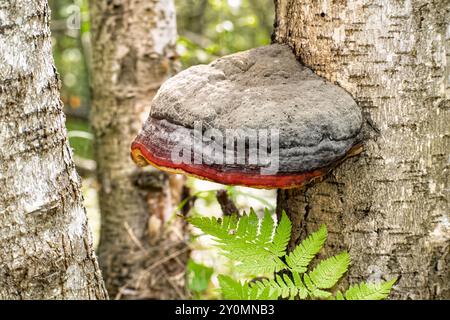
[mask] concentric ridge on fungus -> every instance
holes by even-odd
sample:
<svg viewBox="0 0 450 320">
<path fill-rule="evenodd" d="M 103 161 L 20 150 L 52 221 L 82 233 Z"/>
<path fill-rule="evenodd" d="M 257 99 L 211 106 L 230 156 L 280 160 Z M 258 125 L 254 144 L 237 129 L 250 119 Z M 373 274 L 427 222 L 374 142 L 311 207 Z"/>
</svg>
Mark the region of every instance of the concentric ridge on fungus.
<svg viewBox="0 0 450 320">
<path fill-rule="evenodd" d="M 265 188 L 289 188 L 301 186 L 325 174 L 344 159 L 361 151 L 361 139 L 362 116 L 360 108 L 346 91 L 313 73 L 310 69 L 299 63 L 289 47 L 282 45 L 270 45 L 220 58 L 208 65 L 194 66 L 178 74 L 164 83 L 153 100 L 150 115 L 141 131 L 132 144 L 132 157 L 139 166 L 151 164 L 163 170 L 192 175 L 224 184 L 241 185 Z M 210 161 L 183 163 L 175 163 L 170 155 L 177 145 L 192 146 L 192 154 L 188 156 L 193 161 L 196 148 L 194 129 L 199 121 L 204 131 L 213 128 L 226 136 L 227 130 L 279 130 L 278 171 L 272 174 L 262 174 L 261 170 L 266 164 L 249 164 L 248 157 L 258 152 L 255 145 L 246 144 L 245 162 L 220 164 Z"/>
</svg>

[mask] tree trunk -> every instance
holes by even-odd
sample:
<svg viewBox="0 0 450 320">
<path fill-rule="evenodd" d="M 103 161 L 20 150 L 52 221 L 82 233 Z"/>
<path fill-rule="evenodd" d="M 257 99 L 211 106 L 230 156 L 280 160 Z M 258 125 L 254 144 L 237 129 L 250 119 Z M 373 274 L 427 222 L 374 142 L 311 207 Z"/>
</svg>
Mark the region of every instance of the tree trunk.
<svg viewBox="0 0 450 320">
<path fill-rule="evenodd" d="M 59 85 L 57 73 L 53 65 L 52 49 L 49 25 L 49 8 L 46 0 L 27 1 L 15 0 L 0 4 L 0 206 L 0 299 L 103 299 L 107 296 L 93 249 L 80 190 L 80 180 L 75 170 L 64 124 L 65 120 L 59 96 Z"/>
<path fill-rule="evenodd" d="M 450 233 L 449 212 L 450 118 L 448 48 L 449 1 L 416 0 L 410 1 L 386 0 L 379 1 L 359 0 L 335 1 L 277 0 L 276 5 L 276 28 L 273 41 L 290 45 L 301 61 L 322 76 L 338 84 L 351 93 L 361 107 L 367 120 L 365 150 L 362 156 L 348 160 L 323 181 L 301 190 L 280 191 L 278 197 L 279 210 L 286 209 L 294 222 L 293 244 L 323 223 L 330 229 L 328 253 L 348 248 L 353 262 L 348 278 L 351 283 L 385 277 L 402 276 L 391 295 L 395 299 L 445 299 L 450 297 L 449 267 L 450 263 L 449 248 Z"/>
<path fill-rule="evenodd" d="M 101 185 L 100 202 L 102 218 L 101 237 L 98 252 L 107 288 L 112 297 L 127 299 L 164 299 L 185 298 L 184 273 L 188 252 L 182 223 L 171 216 L 179 199 L 183 180 L 175 175 L 170 176 L 155 169 L 139 169 L 130 159 L 130 146 L 148 114 L 151 101 L 159 86 L 174 72 L 176 31 L 175 12 L 172 0 L 142 1 L 135 0 L 119 1 L 91 1 L 93 60 L 93 101 L 91 120 L 95 135 L 98 167 L 98 178 Z"/>
</svg>

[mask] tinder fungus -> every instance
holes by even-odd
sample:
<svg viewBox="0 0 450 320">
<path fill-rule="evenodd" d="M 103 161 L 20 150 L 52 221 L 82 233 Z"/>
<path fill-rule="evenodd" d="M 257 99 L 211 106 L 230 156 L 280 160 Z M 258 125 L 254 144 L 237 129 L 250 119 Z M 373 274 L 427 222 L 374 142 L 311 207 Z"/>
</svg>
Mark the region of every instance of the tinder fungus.
<svg viewBox="0 0 450 320">
<path fill-rule="evenodd" d="M 137 164 L 142 166 L 150 164 L 167 171 L 186 174 L 224 184 L 239 185 L 264 188 L 289 188 L 302 186 L 314 179 L 324 175 L 347 157 L 359 153 L 361 149 L 362 114 L 360 109 L 350 95 L 340 87 L 313 73 L 310 69 L 299 63 L 289 47 L 275 44 L 223 57 L 207 65 L 194 66 L 178 74 L 164 83 L 152 103 L 150 114 L 141 131 L 132 144 L 132 157 Z"/>
</svg>

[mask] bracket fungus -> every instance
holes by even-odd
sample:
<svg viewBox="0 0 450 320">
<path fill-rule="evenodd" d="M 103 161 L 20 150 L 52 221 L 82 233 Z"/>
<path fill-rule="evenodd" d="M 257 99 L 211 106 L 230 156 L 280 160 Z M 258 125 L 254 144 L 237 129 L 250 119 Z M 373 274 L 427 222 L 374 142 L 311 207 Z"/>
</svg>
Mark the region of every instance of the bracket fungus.
<svg viewBox="0 0 450 320">
<path fill-rule="evenodd" d="M 219 58 L 208 65 L 199 65 L 184 70 L 164 83 L 153 100 L 149 117 L 131 147 L 132 158 L 140 167 L 149 164 L 166 171 L 191 175 L 223 184 L 240 185 L 263 188 L 287 188 L 300 187 L 317 178 L 323 176 L 346 158 L 362 151 L 362 113 L 354 100 L 345 90 L 317 75 L 297 61 L 289 46 L 274 44 Z"/>
</svg>

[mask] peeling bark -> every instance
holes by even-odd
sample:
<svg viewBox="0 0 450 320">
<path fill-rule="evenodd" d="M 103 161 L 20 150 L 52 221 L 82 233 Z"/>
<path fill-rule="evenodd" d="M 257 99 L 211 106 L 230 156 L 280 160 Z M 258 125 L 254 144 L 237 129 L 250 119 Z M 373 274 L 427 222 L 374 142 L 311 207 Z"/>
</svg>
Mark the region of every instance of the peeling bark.
<svg viewBox="0 0 450 320">
<path fill-rule="evenodd" d="M 148 114 L 151 101 L 160 85 L 174 72 L 176 61 L 175 47 L 176 31 L 174 6 L 172 0 L 142 1 L 133 0 L 121 1 L 101 1 L 91 1 L 93 64 L 93 77 L 92 81 L 93 99 L 91 121 L 95 135 L 98 169 L 98 178 L 101 185 L 100 196 L 100 205 L 102 217 L 101 237 L 98 250 L 100 263 L 108 290 L 112 297 L 127 299 L 172 299 L 185 297 L 184 280 L 185 263 L 189 255 L 182 223 L 177 219 L 171 220 L 175 204 L 179 201 L 183 181 L 180 177 L 167 175 L 152 168 L 140 169 L 130 160 L 130 145 Z"/>
<path fill-rule="evenodd" d="M 49 10 L 47 1 L 41 0 L 32 1 L 16 0 L 0 3 L 0 218 L 0 299 L 105 299 L 107 295 L 93 249 L 80 189 L 80 180 L 76 172 L 66 134 L 65 120 L 59 95 L 58 77 L 53 63 L 49 21 Z"/>
<path fill-rule="evenodd" d="M 367 121 L 365 151 L 362 156 L 348 160 L 323 181 L 302 190 L 279 191 L 278 210 L 286 209 L 293 220 L 294 230 L 291 246 L 324 222 L 330 231 L 327 254 L 349 248 L 353 264 L 347 278 L 353 283 L 368 279 L 376 281 L 382 277 L 402 276 L 392 292 L 393 299 L 450 299 L 449 247 L 450 241 L 449 205 L 450 199 L 450 140 L 449 41 L 450 1 L 416 0 L 409 1 L 387 0 L 378 1 L 360 0 L 336 1 L 277 0 L 276 5 L 276 26 L 273 41 L 290 45 L 300 60 L 320 75 L 340 85 L 350 93 L 363 109 Z"/>
</svg>

